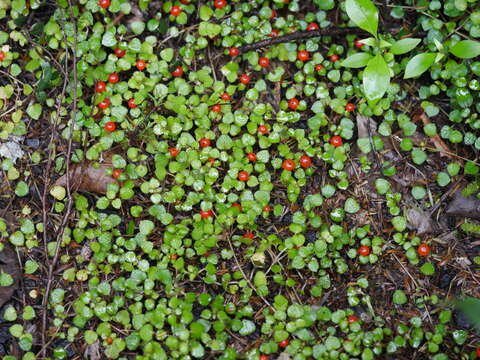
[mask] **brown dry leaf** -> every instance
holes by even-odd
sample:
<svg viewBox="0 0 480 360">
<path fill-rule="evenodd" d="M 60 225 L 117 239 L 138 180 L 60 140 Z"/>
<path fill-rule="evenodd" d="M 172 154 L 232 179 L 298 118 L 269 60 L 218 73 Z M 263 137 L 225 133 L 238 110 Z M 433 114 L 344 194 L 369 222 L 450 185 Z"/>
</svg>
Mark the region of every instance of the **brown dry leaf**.
<svg viewBox="0 0 480 360">
<path fill-rule="evenodd" d="M 99 193 L 106 193 L 108 184 L 119 182 L 106 173 L 107 168 L 112 168 L 112 160 L 111 155 L 108 155 L 98 167 L 94 167 L 90 161 L 85 161 L 79 164 L 76 164 L 70 167 L 69 172 L 69 182 L 71 190 L 76 191 L 85 191 Z M 66 187 L 67 185 L 67 174 L 65 174 L 56 181 L 54 185 Z"/>
<path fill-rule="evenodd" d="M 17 288 L 21 277 L 21 270 L 18 263 L 17 256 L 13 247 L 8 243 L 3 243 L 4 247 L 2 251 L 0 251 L 0 272 L 2 272 L 10 275 L 13 280 L 13 284 L 7 287 L 4 286 L 0 287 L 0 308 L 7 302 L 8 302 Z"/>
<path fill-rule="evenodd" d="M 453 158 L 453 157 L 450 150 L 443 140 L 442 140 L 438 134 L 437 134 L 430 138 L 435 147 L 439 152 L 441 157 L 444 157 Z M 429 118 L 426 113 L 422 111 L 418 116 L 418 118 L 422 121 L 424 125 L 431 123 L 430 119 Z"/>
</svg>

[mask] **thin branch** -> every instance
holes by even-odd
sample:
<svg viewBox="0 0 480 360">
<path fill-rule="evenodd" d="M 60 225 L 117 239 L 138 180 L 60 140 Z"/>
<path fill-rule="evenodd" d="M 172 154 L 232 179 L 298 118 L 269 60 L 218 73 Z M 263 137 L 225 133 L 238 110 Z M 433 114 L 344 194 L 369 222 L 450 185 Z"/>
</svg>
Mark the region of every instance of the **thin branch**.
<svg viewBox="0 0 480 360">
<path fill-rule="evenodd" d="M 349 27 L 347 28 L 338 28 L 334 29 L 330 28 L 321 29 L 306 31 L 301 31 L 277 37 L 267 39 L 254 43 L 245 45 L 239 48 L 240 53 L 244 53 L 249 51 L 254 50 L 282 43 L 294 42 L 324 36 L 330 36 L 334 37 L 348 35 L 346 34 L 356 33 L 367 34 L 359 28 Z"/>
</svg>

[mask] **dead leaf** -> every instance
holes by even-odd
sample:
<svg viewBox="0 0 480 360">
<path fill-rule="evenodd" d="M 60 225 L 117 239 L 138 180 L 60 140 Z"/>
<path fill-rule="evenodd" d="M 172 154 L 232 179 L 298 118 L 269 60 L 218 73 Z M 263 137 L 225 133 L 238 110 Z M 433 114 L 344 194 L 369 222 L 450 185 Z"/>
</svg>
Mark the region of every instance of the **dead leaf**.
<svg viewBox="0 0 480 360">
<path fill-rule="evenodd" d="M 377 124 L 372 118 L 362 115 L 357 115 L 356 120 L 357 126 L 357 130 L 358 138 L 369 138 L 370 136 L 374 136 L 378 135 L 377 132 Z"/>
<path fill-rule="evenodd" d="M 107 169 L 112 168 L 112 160 L 111 155 L 108 155 L 98 167 L 94 167 L 90 161 L 85 161 L 79 164 L 76 164 L 70 167 L 69 172 L 69 181 L 71 190 L 76 191 L 85 191 L 99 193 L 106 193 L 108 184 L 115 183 L 120 183 L 105 172 Z M 54 187 L 56 185 L 66 187 L 67 185 L 67 174 L 65 174 L 55 181 Z"/>
<path fill-rule="evenodd" d="M 407 214 L 408 225 L 410 229 L 415 230 L 418 235 L 422 234 L 429 233 L 433 230 L 433 226 L 431 217 L 429 213 L 417 207 L 413 207 L 407 210 Z"/>
<path fill-rule="evenodd" d="M 15 164 L 17 160 L 22 158 L 24 156 L 24 152 L 21 147 L 19 142 L 23 140 L 23 137 L 17 136 L 10 136 L 6 142 L 0 142 L 0 156 L 11 160 Z"/>
<path fill-rule="evenodd" d="M 92 344 L 87 345 L 87 346 L 84 353 L 85 358 L 91 360 L 98 360 L 102 358 L 101 354 L 100 353 L 100 344 L 98 340 Z"/>
<path fill-rule="evenodd" d="M 17 288 L 21 277 L 21 270 L 18 263 L 17 259 L 17 255 L 13 247 L 8 243 L 3 243 L 4 247 L 0 254 L 0 272 L 8 274 L 13 278 L 13 284 L 7 287 L 1 286 L 0 289 L 0 308 L 7 302 L 8 302 Z"/>
<path fill-rule="evenodd" d="M 439 152 L 441 157 L 444 157 L 453 158 L 453 157 L 450 150 L 443 140 L 442 140 L 438 134 L 437 134 L 430 138 L 435 147 Z M 431 122 L 429 118 L 426 113 L 422 111 L 417 117 L 422 121 L 424 125 L 430 124 Z"/>
<path fill-rule="evenodd" d="M 291 358 L 290 354 L 286 352 L 281 352 L 283 353 L 280 353 L 277 359 L 278 360 L 290 360 Z"/>
<path fill-rule="evenodd" d="M 480 219 L 480 199 L 473 196 L 466 197 L 461 194 L 461 191 L 458 191 L 455 195 L 453 200 L 449 204 L 447 207 L 446 212 L 447 215 L 468 217 L 476 219 Z"/>
</svg>

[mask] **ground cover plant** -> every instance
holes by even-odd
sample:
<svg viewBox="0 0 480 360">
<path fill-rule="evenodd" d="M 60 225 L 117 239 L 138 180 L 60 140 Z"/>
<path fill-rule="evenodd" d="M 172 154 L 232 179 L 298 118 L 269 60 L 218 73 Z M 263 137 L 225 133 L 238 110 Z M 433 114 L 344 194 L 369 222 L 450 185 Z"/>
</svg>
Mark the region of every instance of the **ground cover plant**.
<svg viewBox="0 0 480 360">
<path fill-rule="evenodd" d="M 186 0 L 164 1 L 138 0 L 0 0 L 0 355 L 4 359 L 342 359 L 480 359 L 480 222 L 480 133 L 480 2 L 476 0 L 404 0 L 400 1 L 342 0 Z"/>
</svg>

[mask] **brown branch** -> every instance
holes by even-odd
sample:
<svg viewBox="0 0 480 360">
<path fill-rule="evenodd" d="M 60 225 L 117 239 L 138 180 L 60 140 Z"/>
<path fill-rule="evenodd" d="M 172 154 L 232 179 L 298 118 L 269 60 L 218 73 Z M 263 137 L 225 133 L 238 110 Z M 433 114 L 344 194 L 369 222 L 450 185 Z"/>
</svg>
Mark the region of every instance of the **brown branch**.
<svg viewBox="0 0 480 360">
<path fill-rule="evenodd" d="M 334 28 L 336 29 L 329 28 L 306 31 L 302 31 L 296 32 L 282 36 L 269 38 L 255 43 L 245 45 L 239 48 L 240 53 L 244 53 L 248 51 L 255 50 L 266 47 L 282 43 L 292 42 L 314 38 L 324 36 L 333 36 L 331 37 L 341 36 L 354 33 L 357 33 L 363 36 L 367 33 L 360 29 L 355 27 L 350 27 L 346 28 Z"/>
</svg>

